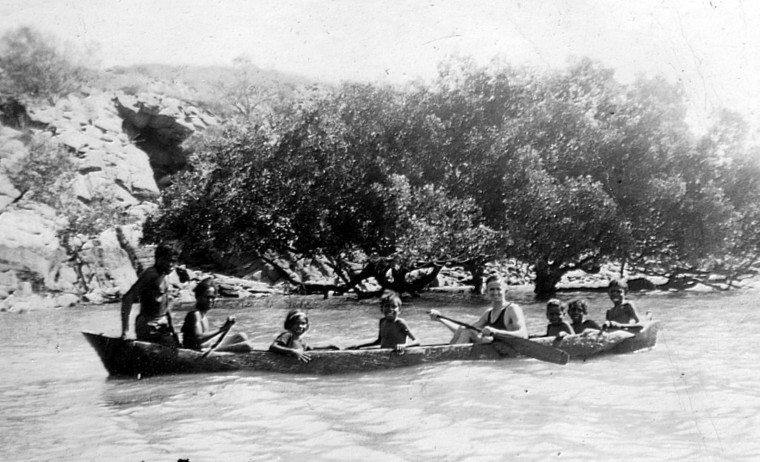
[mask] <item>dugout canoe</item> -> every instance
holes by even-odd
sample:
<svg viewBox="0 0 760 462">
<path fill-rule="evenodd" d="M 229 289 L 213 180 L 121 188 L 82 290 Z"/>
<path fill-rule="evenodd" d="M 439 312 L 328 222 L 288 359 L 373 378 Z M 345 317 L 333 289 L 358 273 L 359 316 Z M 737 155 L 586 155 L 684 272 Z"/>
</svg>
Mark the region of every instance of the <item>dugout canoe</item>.
<svg viewBox="0 0 760 462">
<path fill-rule="evenodd" d="M 176 349 L 141 341 L 129 340 L 88 332 L 82 333 L 97 353 L 109 374 L 118 377 L 143 377 L 169 374 L 226 372 L 244 370 L 307 374 L 329 374 L 359 372 L 412 366 L 446 361 L 501 360 L 520 356 L 512 348 L 500 341 L 492 344 L 430 345 L 409 348 L 401 352 L 385 349 L 345 350 L 334 351 L 326 350 L 310 351 L 311 361 L 305 364 L 289 356 L 274 354 L 262 349 L 245 354 L 222 352 L 213 352 L 204 357 L 202 352 L 184 349 Z M 552 344 L 552 339 L 536 339 L 576 354 L 572 358 L 585 358 L 606 353 L 624 353 L 655 346 L 657 325 L 646 327 L 640 334 L 618 335 L 605 334 L 593 341 L 576 339 L 563 340 L 559 345 Z"/>
<path fill-rule="evenodd" d="M 650 349 L 656 346 L 657 337 L 661 323 L 656 320 L 642 323 L 643 328 L 636 333 L 622 329 L 613 331 L 606 331 L 601 335 L 576 335 L 566 336 L 561 339 L 549 338 L 537 338 L 531 340 L 547 345 L 551 345 L 568 353 L 572 359 L 586 359 L 604 354 L 621 354 Z"/>
<path fill-rule="evenodd" d="M 243 370 L 309 374 L 329 374 L 359 372 L 412 366 L 445 361 L 466 360 L 495 360 L 518 357 L 514 351 L 505 345 L 475 345 L 471 344 L 455 345 L 445 344 L 410 347 L 400 353 L 389 349 L 339 350 L 315 350 L 307 352 L 312 360 L 308 363 L 301 363 L 294 357 L 272 353 L 267 350 L 257 350 L 247 353 L 213 352 L 203 358 L 203 353 L 193 350 L 172 348 L 147 342 L 117 338 L 89 332 L 82 333 L 97 353 L 111 376 L 142 377 L 169 374 L 238 371 Z"/>
</svg>

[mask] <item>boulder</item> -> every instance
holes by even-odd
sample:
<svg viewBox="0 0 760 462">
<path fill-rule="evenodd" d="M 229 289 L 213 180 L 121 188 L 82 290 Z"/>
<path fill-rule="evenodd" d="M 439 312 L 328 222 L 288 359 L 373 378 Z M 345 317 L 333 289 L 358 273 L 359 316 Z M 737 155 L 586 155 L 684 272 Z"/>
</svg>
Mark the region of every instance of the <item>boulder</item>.
<svg viewBox="0 0 760 462">
<path fill-rule="evenodd" d="M 14 270 L 21 280 L 33 280 L 37 282 L 42 282 L 49 287 L 55 285 L 55 278 L 59 268 L 66 261 L 66 252 L 59 244 L 56 233 L 58 227 L 56 212 L 50 207 L 39 204 L 25 204 L 21 206 L 13 206 L 5 210 L 0 216 L 0 271 Z"/>
<path fill-rule="evenodd" d="M 11 183 L 10 179 L 6 175 L 0 171 L 0 213 L 8 206 L 11 204 L 21 196 L 21 192 L 16 189 Z"/>
<path fill-rule="evenodd" d="M 16 173 L 29 154 L 28 149 L 22 140 L 23 133 L 8 127 L 0 126 L 0 172 L 11 173 Z"/>
<path fill-rule="evenodd" d="M 93 240 L 93 244 L 81 257 L 84 263 L 94 270 L 96 286 L 103 290 L 113 289 L 120 294 L 124 294 L 137 279 L 137 274 L 126 251 L 122 248 L 118 239 L 116 230 L 110 229 L 100 234 L 97 238 Z"/>
<path fill-rule="evenodd" d="M 657 290 L 655 283 L 644 277 L 638 277 L 636 278 L 632 278 L 627 281 L 629 291 Z"/>
</svg>

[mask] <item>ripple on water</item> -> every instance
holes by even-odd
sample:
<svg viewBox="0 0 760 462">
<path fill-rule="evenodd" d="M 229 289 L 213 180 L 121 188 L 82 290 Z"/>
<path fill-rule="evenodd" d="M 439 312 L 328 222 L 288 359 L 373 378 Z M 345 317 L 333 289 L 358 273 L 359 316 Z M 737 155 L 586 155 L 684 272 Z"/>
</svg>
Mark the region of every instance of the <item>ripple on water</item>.
<svg viewBox="0 0 760 462">
<path fill-rule="evenodd" d="M 345 460 L 476 461 L 537 460 L 751 460 L 760 450 L 755 433 L 760 424 L 756 382 L 760 354 L 750 340 L 760 326 L 754 311 L 757 294 L 701 297 L 677 297 L 667 294 L 651 294 L 635 299 L 639 310 L 654 309 L 663 323 L 658 347 L 645 353 L 574 361 L 563 367 L 528 359 L 438 364 L 403 370 L 321 377 L 306 377 L 259 373 L 207 374 L 135 380 L 108 380 L 99 360 L 77 332 L 87 325 L 118 328 L 118 316 L 110 306 L 103 312 L 81 309 L 70 317 L 57 312 L 49 319 L 37 314 L 34 327 L 42 334 L 43 343 L 30 342 L 21 325 L 32 317 L 9 316 L 0 321 L 0 335 L 10 346 L 0 360 L 0 414 L 0 443 L 6 460 L 176 460 L 181 457 L 196 461 Z M 333 341 L 342 344 L 375 336 L 378 316 L 376 303 L 353 304 L 342 299 L 310 312 L 313 328 L 310 343 Z M 280 327 L 285 307 L 266 307 L 259 310 L 218 310 L 217 320 L 234 313 L 257 341 L 268 342 Z M 447 339 L 449 332 L 426 319 L 424 302 L 404 305 L 404 315 L 417 336 L 424 339 Z M 542 304 L 520 298 L 533 327 L 543 328 Z M 481 304 L 444 307 L 454 318 L 471 319 L 481 312 Z M 608 300 L 589 293 L 594 319 L 599 319 Z"/>
</svg>

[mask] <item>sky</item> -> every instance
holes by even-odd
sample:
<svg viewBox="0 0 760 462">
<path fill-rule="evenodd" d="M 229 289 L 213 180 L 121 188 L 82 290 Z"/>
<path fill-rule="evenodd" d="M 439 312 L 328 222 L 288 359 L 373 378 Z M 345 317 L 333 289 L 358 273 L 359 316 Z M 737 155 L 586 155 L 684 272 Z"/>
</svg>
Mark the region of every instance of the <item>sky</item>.
<svg viewBox="0 0 760 462">
<path fill-rule="evenodd" d="M 0 4 L 0 33 L 27 24 L 83 48 L 97 44 L 102 66 L 154 63 L 202 65 L 209 64 L 230 65 L 235 58 L 245 56 L 258 66 L 327 81 L 355 80 L 390 83 L 433 78 L 439 63 L 453 56 L 470 57 L 483 65 L 495 58 L 517 66 L 524 64 L 547 70 L 564 68 L 572 58 L 587 56 L 615 70 L 617 79 L 627 84 L 637 75 L 662 75 L 671 81 L 680 81 L 686 90 L 691 123 L 697 133 L 707 128 L 710 115 L 720 108 L 729 108 L 742 114 L 757 132 L 760 122 L 760 3 L 748 0 L 432 0 L 128 0 L 3 0 Z"/>
</svg>

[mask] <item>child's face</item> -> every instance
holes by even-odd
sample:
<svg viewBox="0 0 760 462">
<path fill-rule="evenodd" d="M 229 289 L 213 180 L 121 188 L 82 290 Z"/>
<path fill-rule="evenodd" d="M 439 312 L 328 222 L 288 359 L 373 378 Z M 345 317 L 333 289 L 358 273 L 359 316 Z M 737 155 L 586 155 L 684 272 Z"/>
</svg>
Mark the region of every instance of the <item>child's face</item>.
<svg viewBox="0 0 760 462">
<path fill-rule="evenodd" d="M 398 303 L 392 302 L 390 304 L 383 306 L 382 312 L 386 318 L 394 320 L 397 318 L 400 311 L 400 307 Z"/>
<path fill-rule="evenodd" d="M 582 320 L 584 316 L 583 311 L 584 310 L 580 307 L 573 306 L 573 307 L 568 308 L 568 312 L 569 316 L 574 322 L 578 322 Z"/>
<path fill-rule="evenodd" d="M 291 325 L 291 330 L 294 334 L 301 335 L 305 333 L 308 329 L 308 321 L 302 317 L 298 317 Z"/>
<path fill-rule="evenodd" d="M 197 304 L 199 309 L 204 310 L 208 310 L 214 307 L 216 297 L 216 291 L 214 287 L 209 287 L 197 300 Z"/>
<path fill-rule="evenodd" d="M 615 303 L 621 302 L 624 300 L 625 294 L 625 290 L 621 288 L 617 287 L 613 287 L 608 290 L 608 294 L 612 302 Z"/>
<path fill-rule="evenodd" d="M 562 322 L 563 312 L 561 307 L 555 305 L 551 305 L 547 307 L 546 314 L 547 319 L 549 320 L 551 324 L 558 324 Z"/>
</svg>

